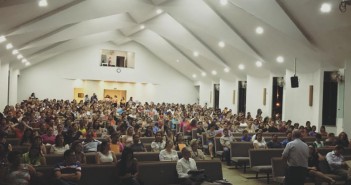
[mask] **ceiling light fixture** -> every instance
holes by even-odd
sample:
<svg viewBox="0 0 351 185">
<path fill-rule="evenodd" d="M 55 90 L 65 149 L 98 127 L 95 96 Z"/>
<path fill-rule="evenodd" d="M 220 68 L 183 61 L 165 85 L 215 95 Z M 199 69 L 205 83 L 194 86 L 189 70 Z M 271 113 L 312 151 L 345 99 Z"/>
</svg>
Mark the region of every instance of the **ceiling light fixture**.
<svg viewBox="0 0 351 185">
<path fill-rule="evenodd" d="M 221 40 L 218 44 L 218 46 L 222 48 L 225 47 L 225 43 L 222 41 Z"/>
<path fill-rule="evenodd" d="M 262 62 L 260 61 L 256 61 L 256 65 L 257 67 L 261 67 L 262 66 Z"/>
<path fill-rule="evenodd" d="M 240 70 L 244 70 L 245 69 L 245 65 L 241 64 L 240 63 L 238 67 Z"/>
<path fill-rule="evenodd" d="M 196 51 L 192 53 L 194 54 L 193 55 L 196 57 L 200 56 L 198 55 L 200 54 Z"/>
<path fill-rule="evenodd" d="M 13 45 L 10 43 L 9 42 L 6 46 L 6 50 L 7 48 L 8 50 L 13 48 Z"/>
<path fill-rule="evenodd" d="M 26 59 L 22 59 L 22 61 L 20 62 L 25 63 L 29 61 Z"/>
<path fill-rule="evenodd" d="M 181 61 L 178 59 L 175 61 L 179 63 Z"/>
<path fill-rule="evenodd" d="M 323 13 L 329 13 L 331 10 L 331 4 L 327 3 L 323 3 L 321 6 L 320 11 Z"/>
<path fill-rule="evenodd" d="M 157 9 L 156 12 L 158 14 L 160 14 L 164 11 L 161 9 Z"/>
<path fill-rule="evenodd" d="M 276 59 L 277 62 L 282 63 L 284 62 L 284 57 L 280 56 L 279 55 Z"/>
<path fill-rule="evenodd" d="M 193 74 L 192 77 L 195 78 L 198 76 L 195 74 Z"/>
<path fill-rule="evenodd" d="M 26 62 L 25 65 L 28 66 L 31 64 L 28 62 Z"/>
<path fill-rule="evenodd" d="M 217 75 L 217 73 L 214 69 L 211 73 L 213 74 L 211 75 Z"/>
<path fill-rule="evenodd" d="M 145 29 L 145 27 L 146 26 L 142 25 L 141 24 L 140 29 Z"/>
<path fill-rule="evenodd" d="M 262 34 L 264 31 L 265 30 L 261 27 L 257 27 L 256 30 L 257 35 L 258 34 Z"/>
<path fill-rule="evenodd" d="M 14 55 L 18 54 L 18 50 L 14 49 L 12 52 L 13 56 Z"/>
<path fill-rule="evenodd" d="M 224 72 L 228 73 L 230 70 L 227 66 L 225 69 L 224 67 Z"/>
<path fill-rule="evenodd" d="M 5 42 L 6 41 L 6 37 L 4 36 L 0 36 L 0 43 Z"/>
<path fill-rule="evenodd" d="M 17 59 L 19 59 L 19 60 L 23 58 L 23 57 L 20 53 L 18 56 L 17 54 Z"/>
<path fill-rule="evenodd" d="M 221 5 L 227 5 L 228 4 L 228 0 L 220 0 Z"/>
<path fill-rule="evenodd" d="M 41 7 L 46 7 L 48 4 L 47 0 L 40 0 L 38 4 L 40 8 Z"/>
<path fill-rule="evenodd" d="M 204 72 L 201 73 L 202 76 L 206 76 L 206 73 Z"/>
</svg>

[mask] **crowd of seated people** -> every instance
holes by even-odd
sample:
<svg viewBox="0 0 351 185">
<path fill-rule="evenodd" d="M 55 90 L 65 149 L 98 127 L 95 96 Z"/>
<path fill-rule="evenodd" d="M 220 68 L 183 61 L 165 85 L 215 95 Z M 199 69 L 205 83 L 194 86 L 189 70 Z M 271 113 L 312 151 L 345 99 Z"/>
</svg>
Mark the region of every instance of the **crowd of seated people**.
<svg viewBox="0 0 351 185">
<path fill-rule="evenodd" d="M 179 160 L 177 151 L 181 151 L 185 148 L 189 148 L 191 158 L 198 160 L 203 160 L 207 157 L 203 154 L 209 152 L 209 158 L 215 158 L 214 150 L 215 138 L 220 138 L 220 143 L 224 149 L 224 155 L 227 163 L 230 164 L 230 142 L 251 142 L 253 147 L 257 149 L 282 148 L 293 139 L 290 132 L 294 129 L 299 129 L 304 137 L 317 137 L 313 144 L 316 148 L 339 145 L 346 147 L 350 146 L 346 132 L 342 132 L 335 138 L 333 133 L 328 133 L 323 125 L 318 133 L 316 127 L 309 122 L 304 126 L 297 123 L 293 124 L 290 120 L 285 122 L 277 118 L 262 118 L 262 112 L 258 112 L 255 118 L 248 114 L 241 113 L 237 115 L 226 108 L 222 110 L 210 108 L 196 104 L 191 105 L 163 103 L 142 103 L 130 100 L 122 105 L 111 101 L 93 99 L 79 102 L 75 101 L 48 99 L 40 100 L 36 98 L 31 98 L 13 106 L 6 106 L 0 116 L 0 133 L 1 152 L 0 157 L 5 160 L 8 153 L 12 150 L 13 146 L 6 142 L 6 136 L 18 138 L 20 146 L 28 146 L 28 151 L 22 155 L 22 161 L 31 166 L 46 165 L 45 155 L 57 154 L 63 156 L 68 149 L 72 149 L 79 164 L 87 164 L 85 153 L 96 153 L 96 163 L 106 163 L 126 165 L 124 161 L 118 162 L 117 154 L 124 160 L 134 161 L 128 156 L 123 156 L 123 152 L 143 152 L 150 151 L 159 153 L 160 160 Z M 273 134 L 270 142 L 263 137 L 264 132 L 286 132 L 286 137 L 278 142 L 278 135 Z M 205 135 L 208 147 L 207 151 L 202 150 L 201 140 Z M 143 143 L 141 139 L 145 137 L 152 137 L 155 139 L 150 143 Z M 122 170 L 121 174 L 127 174 L 133 176 L 137 173 L 133 171 L 127 173 Z M 191 140 L 185 138 L 191 137 L 194 130 L 196 137 Z M 235 138 L 234 135 L 239 133 L 239 137 Z"/>
</svg>

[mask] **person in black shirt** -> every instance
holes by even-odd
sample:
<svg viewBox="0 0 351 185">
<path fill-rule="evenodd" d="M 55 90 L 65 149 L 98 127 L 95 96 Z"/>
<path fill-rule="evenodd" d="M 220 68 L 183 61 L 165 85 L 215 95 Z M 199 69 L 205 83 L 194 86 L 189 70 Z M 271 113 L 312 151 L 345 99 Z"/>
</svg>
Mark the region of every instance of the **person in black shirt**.
<svg viewBox="0 0 351 185">
<path fill-rule="evenodd" d="M 272 134 L 272 140 L 267 143 L 267 147 L 270 148 L 283 148 L 283 147 L 282 143 L 278 141 L 278 136 L 276 134 Z"/>
</svg>

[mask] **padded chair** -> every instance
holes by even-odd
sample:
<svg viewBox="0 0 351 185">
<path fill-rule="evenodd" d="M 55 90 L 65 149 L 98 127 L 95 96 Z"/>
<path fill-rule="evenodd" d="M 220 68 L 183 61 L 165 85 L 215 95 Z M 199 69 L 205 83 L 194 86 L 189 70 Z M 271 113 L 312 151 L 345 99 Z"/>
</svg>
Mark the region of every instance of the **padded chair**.
<svg viewBox="0 0 351 185">
<path fill-rule="evenodd" d="M 238 165 L 243 165 L 244 171 L 245 174 L 246 172 L 246 167 L 250 160 L 249 159 L 248 149 L 253 148 L 253 146 L 252 142 L 233 142 L 232 144 L 231 142 L 231 147 L 230 151 L 231 161 L 235 162 L 235 166 L 237 169 Z"/>
</svg>

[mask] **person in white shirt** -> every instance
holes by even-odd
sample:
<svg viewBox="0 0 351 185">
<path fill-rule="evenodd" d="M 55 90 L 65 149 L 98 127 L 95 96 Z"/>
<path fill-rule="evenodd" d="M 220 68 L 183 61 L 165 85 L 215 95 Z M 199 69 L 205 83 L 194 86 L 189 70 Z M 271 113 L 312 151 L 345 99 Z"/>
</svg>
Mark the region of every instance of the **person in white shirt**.
<svg viewBox="0 0 351 185">
<path fill-rule="evenodd" d="M 266 149 L 268 148 L 266 142 L 263 140 L 262 133 L 257 133 L 256 136 L 256 138 L 253 143 L 254 149 Z"/>
<path fill-rule="evenodd" d="M 190 149 L 186 147 L 184 148 L 183 148 L 181 152 L 183 157 L 177 161 L 176 169 L 177 171 L 178 177 L 180 180 L 182 185 L 183 184 L 192 184 L 197 183 L 201 184 L 202 180 L 203 182 L 204 180 L 203 170 L 198 170 L 194 159 L 193 159 L 189 157 L 191 156 Z"/>
<path fill-rule="evenodd" d="M 154 140 L 151 144 L 151 148 L 152 152 L 159 152 L 163 149 L 165 148 L 165 143 L 166 145 L 165 141 L 163 141 L 161 132 L 157 132 L 155 135 L 155 142 Z"/>
<path fill-rule="evenodd" d="M 178 156 L 177 151 L 176 151 L 173 149 L 174 145 L 172 141 L 167 141 L 165 147 L 165 149 L 161 150 L 160 155 L 159 153 L 159 157 L 160 161 L 177 161 L 179 160 Z"/>
<path fill-rule="evenodd" d="M 234 142 L 234 140 L 233 136 L 230 136 L 229 133 L 228 129 L 226 127 L 223 131 L 223 135 L 220 139 L 220 144 L 222 145 L 223 149 L 223 154 L 226 160 L 228 166 L 229 164 L 230 166 L 231 161 L 230 154 L 231 142 Z"/>
</svg>

